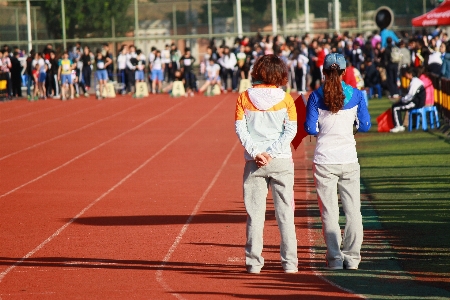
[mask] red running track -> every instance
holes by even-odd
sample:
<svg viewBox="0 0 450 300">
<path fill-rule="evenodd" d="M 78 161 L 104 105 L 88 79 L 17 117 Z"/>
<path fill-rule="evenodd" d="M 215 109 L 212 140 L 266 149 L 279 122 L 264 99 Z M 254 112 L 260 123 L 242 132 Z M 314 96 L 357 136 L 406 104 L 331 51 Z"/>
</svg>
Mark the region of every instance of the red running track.
<svg viewBox="0 0 450 300">
<path fill-rule="evenodd" d="M 50 100 L 33 103 L 17 101 L 0 104 L 0 299 L 197 299 L 345 299 L 358 297 L 327 282 L 310 266 L 312 255 L 310 251 L 311 239 L 305 200 L 312 183 L 306 172 L 311 163 L 306 157 L 304 145 L 295 153 L 296 173 L 296 221 L 299 244 L 299 274 L 284 274 L 279 261 L 279 236 L 270 199 L 267 214 L 264 255 L 267 263 L 261 274 L 253 275 L 245 273 L 244 262 L 245 224 L 246 216 L 242 198 L 243 150 L 234 132 L 234 107 L 237 93 L 210 98 L 200 96 L 176 99 L 161 95 L 139 100 L 126 97 L 96 101 L 91 98 L 64 102 Z"/>
</svg>

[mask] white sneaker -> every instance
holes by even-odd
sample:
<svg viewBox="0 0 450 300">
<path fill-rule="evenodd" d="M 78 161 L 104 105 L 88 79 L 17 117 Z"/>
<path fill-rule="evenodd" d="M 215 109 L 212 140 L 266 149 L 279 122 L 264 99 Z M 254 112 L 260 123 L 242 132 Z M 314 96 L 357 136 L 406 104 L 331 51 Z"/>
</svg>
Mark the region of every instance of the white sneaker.
<svg viewBox="0 0 450 300">
<path fill-rule="evenodd" d="M 298 271 L 297 267 L 296 269 L 288 269 L 284 271 L 286 274 L 294 274 L 298 272 Z"/>
<path fill-rule="evenodd" d="M 397 126 L 395 127 L 389 130 L 391 131 L 389 132 L 396 133 L 405 131 L 405 127 L 403 126 Z"/>
</svg>

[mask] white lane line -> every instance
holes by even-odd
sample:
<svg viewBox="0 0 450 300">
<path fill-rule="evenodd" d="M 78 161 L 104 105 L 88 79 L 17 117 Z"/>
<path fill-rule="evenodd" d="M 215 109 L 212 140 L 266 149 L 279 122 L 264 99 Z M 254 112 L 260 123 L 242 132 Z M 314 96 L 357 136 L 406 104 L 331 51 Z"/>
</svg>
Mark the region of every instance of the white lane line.
<svg viewBox="0 0 450 300">
<path fill-rule="evenodd" d="M 94 147 L 79 155 L 75 157 L 55 168 L 50 170 L 43 174 L 17 187 L 1 195 L 0 194 L 0 199 L 28 185 L 39 180 L 40 179 L 58 170 L 83 157 L 88 154 L 113 141 L 135 130 L 156 119 L 166 114 L 188 100 L 179 103 L 175 105 L 161 113 L 148 119 L 140 124 L 114 137 Z"/>
<path fill-rule="evenodd" d="M 55 109 L 61 107 L 61 106 L 57 105 L 59 106 L 53 106 L 45 109 L 39 110 L 24 114 L 19 116 L 13 117 L 9 119 L 0 120 L 0 123 L 7 122 L 31 115 L 47 111 Z M 34 105 L 32 104 L 31 104 L 29 105 Z"/>
<path fill-rule="evenodd" d="M 127 111 L 142 105 L 146 103 L 147 102 L 142 102 L 138 104 L 136 104 L 124 110 L 104 118 L 100 119 L 78 128 L 59 135 L 44 141 L 35 144 L 17 151 L 11 153 L 2 157 L 0 157 L 0 161 L 20 153 L 37 147 L 47 143 L 58 139 L 69 135 L 93 126 L 104 121 L 124 113 Z"/>
<path fill-rule="evenodd" d="M 0 283 L 2 282 L 3 278 L 15 268 L 28 258 L 32 256 L 61 233 L 65 229 L 71 224 L 79 218 L 87 211 L 93 206 L 112 192 L 126 181 L 135 174 L 143 168 L 156 157 L 177 141 L 193 128 L 206 118 L 220 106 L 225 100 L 224 99 L 213 107 L 209 112 L 204 115 L 165 145 L 139 166 L 123 178 L 117 183 L 104 193 L 88 205 L 69 221 L 62 226 L 49 237 L 19 260 L 17 262 L 10 266 L 0 274 Z M 186 100 L 174 106 L 173 108 L 187 101 Z M 139 127 L 144 124 L 143 122 Z M 167 112 L 172 109 L 168 109 Z"/>
<path fill-rule="evenodd" d="M 368 299 L 363 295 L 359 294 L 349 289 L 343 287 L 335 283 L 328 279 L 324 276 L 317 270 L 315 265 L 314 267 L 313 261 L 315 261 L 315 253 L 312 247 L 314 244 L 315 239 L 313 237 L 313 226 L 314 220 L 310 217 L 311 213 L 310 214 L 311 209 L 307 203 L 307 210 L 308 214 L 307 218 L 308 224 L 307 235 L 310 242 L 309 257 L 310 255 L 310 266 L 313 274 L 319 278 L 323 281 L 339 289 L 348 293 L 356 296 L 362 299 Z M 311 189 L 308 185 L 306 188 L 306 200 L 307 202 L 311 193 Z M 304 157 L 307 158 L 307 153 L 305 145 L 304 148 Z M 306 182 L 309 179 L 306 174 L 305 179 Z M 309 172 L 304 172 L 307 174 Z"/>
<path fill-rule="evenodd" d="M 26 131 L 43 125 L 49 123 L 54 122 L 58 120 L 66 118 L 70 116 L 73 116 L 85 111 L 93 109 L 105 103 L 106 102 L 97 102 L 97 104 L 91 107 L 87 107 L 80 110 L 67 115 L 62 116 L 54 119 L 48 120 L 44 122 L 30 126 L 30 127 L 20 129 L 16 131 L 12 132 L 8 132 L 0 135 L 0 137 L 2 137 L 14 135 L 20 132 Z"/>
<path fill-rule="evenodd" d="M 156 279 L 166 292 L 170 292 L 175 298 L 180 299 L 186 299 L 179 294 L 174 292 L 172 288 L 166 283 L 162 275 L 165 266 L 170 259 L 172 255 L 181 241 L 183 236 L 186 232 L 195 215 L 196 215 L 201 205 L 212 188 L 216 182 L 218 178 L 226 166 L 233 152 L 238 145 L 238 141 L 236 141 L 224 160 L 221 166 L 206 189 L 202 195 L 199 199 L 191 214 L 177 236 L 174 242 L 163 259 L 156 273 Z"/>
</svg>

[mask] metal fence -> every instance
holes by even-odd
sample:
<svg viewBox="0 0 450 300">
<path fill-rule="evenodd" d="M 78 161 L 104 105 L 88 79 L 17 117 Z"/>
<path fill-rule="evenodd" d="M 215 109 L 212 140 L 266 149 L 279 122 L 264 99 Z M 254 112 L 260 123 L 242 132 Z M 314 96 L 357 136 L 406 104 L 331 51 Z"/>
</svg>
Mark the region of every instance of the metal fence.
<svg viewBox="0 0 450 300">
<path fill-rule="evenodd" d="M 115 1 L 93 0 L 76 1 L 72 0 L 12 0 L 0 2 L 0 39 L 1 43 L 27 50 L 31 47 L 39 50 L 49 43 L 59 51 L 69 48 L 77 42 L 96 48 L 103 43 L 111 43 L 115 52 L 122 43 L 134 43 L 146 53 L 154 46 L 160 49 L 167 43 L 178 42 L 180 46 L 191 46 L 194 54 L 200 54 L 209 40 L 214 37 L 219 40 L 224 39 L 230 45 L 238 34 L 238 10 L 237 3 L 241 0 L 197 0 L 148 2 L 144 0 L 119 0 Z M 283 35 L 302 35 L 308 32 L 313 33 L 336 32 L 336 16 L 334 12 L 334 6 L 337 0 L 315 0 L 307 16 L 304 12 L 306 0 L 276 0 L 275 13 L 277 21 L 273 22 L 272 6 L 275 1 L 265 0 L 263 7 L 255 6 L 242 12 L 242 35 L 253 36 L 259 33 L 264 35 L 276 32 Z M 364 32 L 368 34 L 377 28 L 374 21 L 375 10 L 366 10 L 365 7 L 374 8 L 371 0 L 341 0 L 341 14 L 338 18 L 340 31 Z M 411 19 L 418 15 L 406 14 L 409 10 L 401 8 L 396 11 L 394 29 L 412 32 Z M 353 14 L 352 9 L 358 1 L 360 14 Z M 405 3 L 418 2 L 423 0 L 409 0 Z M 377 1 L 389 5 L 392 1 Z M 325 6 L 317 6 L 317 2 L 324 2 Z M 27 3 L 31 4 L 27 16 Z"/>
</svg>

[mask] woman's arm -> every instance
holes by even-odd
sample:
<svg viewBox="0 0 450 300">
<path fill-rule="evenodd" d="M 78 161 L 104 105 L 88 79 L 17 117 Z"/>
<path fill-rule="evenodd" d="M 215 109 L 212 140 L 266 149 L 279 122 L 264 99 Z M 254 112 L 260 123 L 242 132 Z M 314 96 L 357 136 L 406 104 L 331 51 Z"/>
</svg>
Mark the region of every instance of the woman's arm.
<svg viewBox="0 0 450 300">
<path fill-rule="evenodd" d="M 306 119 L 304 124 L 304 128 L 306 132 L 310 135 L 316 135 L 319 133 L 318 124 L 319 113 L 318 110 L 318 105 L 317 103 L 318 99 L 316 95 L 317 94 L 313 92 L 309 97 L 306 110 L 307 110 L 306 115 Z"/>
<path fill-rule="evenodd" d="M 287 111 L 287 117 L 284 124 L 284 130 L 282 134 L 277 141 L 274 142 L 266 151 L 269 156 L 275 158 L 277 153 L 282 153 L 284 148 L 285 149 L 287 148 L 294 138 L 297 132 L 297 116 L 295 104 L 292 98 L 289 96 Z"/>
<path fill-rule="evenodd" d="M 238 137 L 241 143 L 244 147 L 247 152 L 254 159 L 260 154 L 248 130 L 245 115 L 244 109 L 242 103 L 242 97 L 240 96 L 237 101 L 236 105 L 235 122 L 235 130 Z"/>
</svg>

